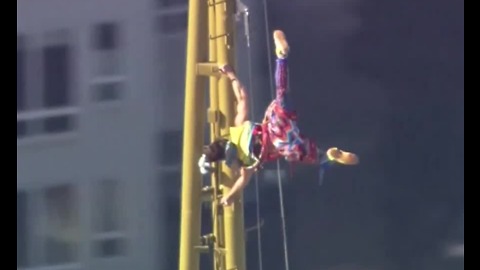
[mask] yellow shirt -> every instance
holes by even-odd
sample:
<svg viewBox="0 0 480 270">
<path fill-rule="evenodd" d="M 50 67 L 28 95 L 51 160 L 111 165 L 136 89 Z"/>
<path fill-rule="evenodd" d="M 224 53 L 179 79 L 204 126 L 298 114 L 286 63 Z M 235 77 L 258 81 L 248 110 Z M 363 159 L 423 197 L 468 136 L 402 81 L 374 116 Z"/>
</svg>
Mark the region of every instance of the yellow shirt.
<svg viewBox="0 0 480 270">
<path fill-rule="evenodd" d="M 230 141 L 236 146 L 238 159 L 242 162 L 243 166 L 249 166 L 253 165 L 256 161 L 253 156 L 252 145 L 252 137 L 254 128 L 254 124 L 250 121 L 246 121 L 240 126 L 230 127 L 229 131 L 230 135 Z"/>
</svg>

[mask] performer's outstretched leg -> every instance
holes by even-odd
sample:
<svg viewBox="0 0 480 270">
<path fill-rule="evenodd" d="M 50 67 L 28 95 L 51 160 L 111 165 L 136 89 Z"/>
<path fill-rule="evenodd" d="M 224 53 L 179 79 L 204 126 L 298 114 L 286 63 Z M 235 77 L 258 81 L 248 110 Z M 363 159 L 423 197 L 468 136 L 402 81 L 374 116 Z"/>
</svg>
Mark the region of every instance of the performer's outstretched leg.
<svg viewBox="0 0 480 270">
<path fill-rule="evenodd" d="M 288 77 L 288 66 L 287 59 L 290 49 L 285 35 L 282 31 L 276 30 L 273 35 L 275 45 L 276 61 L 275 77 L 276 91 L 276 97 L 267 110 L 265 119 L 267 120 L 271 140 L 280 155 L 284 156 L 289 161 L 293 161 L 311 164 L 319 164 L 338 163 L 346 165 L 352 165 L 358 163 L 358 158 L 355 154 L 344 151 L 334 147 L 330 148 L 326 151 L 321 151 L 313 141 L 301 135 L 297 125 L 294 110 L 289 100 Z"/>
<path fill-rule="evenodd" d="M 285 35 L 282 31 L 276 30 L 273 35 L 275 46 L 276 59 L 275 76 L 276 96 L 266 111 L 265 119 L 269 132 L 270 139 L 278 154 L 290 161 L 299 161 L 304 154 L 305 150 L 303 146 L 303 139 L 300 134 L 299 130 L 295 121 L 296 117 L 292 107 L 288 99 L 288 72 L 287 59 L 289 48 Z"/>
<path fill-rule="evenodd" d="M 276 61 L 275 74 L 276 100 L 277 104 L 289 112 L 292 108 L 290 103 L 288 99 L 288 64 L 287 59 L 289 50 L 289 46 L 285 36 L 282 31 L 277 30 L 273 33 L 275 45 L 275 50 L 277 58 Z"/>
</svg>

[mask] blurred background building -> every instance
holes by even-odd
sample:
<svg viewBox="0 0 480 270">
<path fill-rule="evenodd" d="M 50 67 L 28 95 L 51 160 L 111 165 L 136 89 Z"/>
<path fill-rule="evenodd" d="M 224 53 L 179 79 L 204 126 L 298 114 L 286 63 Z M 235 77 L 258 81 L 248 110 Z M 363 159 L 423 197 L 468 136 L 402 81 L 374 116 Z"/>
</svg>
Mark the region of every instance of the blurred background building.
<svg viewBox="0 0 480 270">
<path fill-rule="evenodd" d="M 179 219 L 180 164 L 183 122 L 183 103 L 187 15 L 187 0 L 100 0 L 65 1 L 53 0 L 37 1 L 17 0 L 17 268 L 22 269 L 157 269 L 173 269 L 177 262 Z M 246 55 L 245 37 L 239 35 L 239 53 Z M 240 60 L 245 75 L 248 62 Z"/>
<path fill-rule="evenodd" d="M 291 269 L 312 270 L 324 269 L 415 270 L 463 270 L 464 209 L 463 204 L 464 159 L 463 76 L 463 1 L 439 0 L 389 2 L 378 0 L 349 1 L 270 0 L 270 28 L 284 28 L 292 44 L 291 84 L 302 130 L 320 141 L 321 146 L 334 145 L 351 149 L 360 154 L 362 166 L 328 173 L 324 184 L 319 188 L 316 168 L 285 168 L 280 172 L 284 181 L 289 254 Z M 180 168 L 182 138 L 187 0 L 17 0 L 17 270 L 142 270 L 176 270 L 178 255 Z M 245 196 L 248 269 L 259 269 L 260 255 L 265 269 L 284 269 L 282 229 L 275 166 L 268 166 L 259 176 L 261 183 L 262 254 L 258 253 L 257 233 L 251 230 L 257 223 L 255 185 L 248 185 Z M 245 0 L 250 12 L 250 50 L 247 45 L 241 14 L 237 19 L 238 72 L 254 96 L 254 119 L 259 121 L 271 96 L 268 62 L 272 60 L 272 52 L 267 51 L 263 1 Z M 209 216 L 206 210 L 203 222 L 205 232 L 209 231 Z M 211 269 L 209 258 L 202 257 L 202 269 Z"/>
</svg>

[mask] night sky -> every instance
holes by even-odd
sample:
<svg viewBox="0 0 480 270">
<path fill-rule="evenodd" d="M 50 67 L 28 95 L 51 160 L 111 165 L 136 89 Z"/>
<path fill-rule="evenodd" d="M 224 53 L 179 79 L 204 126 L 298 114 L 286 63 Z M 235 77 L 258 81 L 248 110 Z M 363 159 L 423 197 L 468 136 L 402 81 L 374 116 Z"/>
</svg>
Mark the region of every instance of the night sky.
<svg viewBox="0 0 480 270">
<path fill-rule="evenodd" d="M 316 168 L 294 167 L 285 187 L 290 265 L 290 269 L 312 270 L 325 269 L 368 269 L 417 270 L 463 269 L 463 263 L 444 257 L 444 248 L 451 243 L 463 243 L 464 181 L 464 1 L 442 0 L 404 1 L 356 0 L 322 1 L 316 0 L 268 0 L 270 30 L 279 28 L 285 31 L 292 47 L 290 59 L 291 87 L 302 132 L 318 140 L 321 146 L 338 146 L 358 153 L 361 158 L 361 165 L 353 168 L 337 168 L 328 172 L 323 186 L 318 185 Z M 262 190 L 262 214 L 266 222 L 263 232 L 263 269 L 284 269 L 281 231 L 277 188 Z M 248 242 L 250 269 L 257 269 L 256 238 Z M 264 72 L 268 74 L 268 66 L 259 60 Z M 247 207 L 246 215 L 254 215 Z"/>
</svg>

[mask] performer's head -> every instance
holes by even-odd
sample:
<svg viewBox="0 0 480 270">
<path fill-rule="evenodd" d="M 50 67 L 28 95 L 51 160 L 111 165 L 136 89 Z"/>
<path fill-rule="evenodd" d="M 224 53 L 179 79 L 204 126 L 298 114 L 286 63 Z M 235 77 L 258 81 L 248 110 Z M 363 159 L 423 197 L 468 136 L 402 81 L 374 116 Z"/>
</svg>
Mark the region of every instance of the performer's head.
<svg viewBox="0 0 480 270">
<path fill-rule="evenodd" d="M 198 161 L 198 165 L 202 174 L 206 174 L 213 171 L 212 163 L 217 161 L 224 160 L 226 157 L 225 151 L 229 140 L 223 139 L 218 139 L 210 144 L 204 147 L 202 151 L 202 155 Z"/>
<path fill-rule="evenodd" d="M 204 147 L 202 152 L 205 157 L 205 161 L 208 162 L 214 162 L 219 161 L 225 159 L 225 149 L 228 142 L 228 140 L 222 138 L 216 140 L 210 144 Z"/>
</svg>

